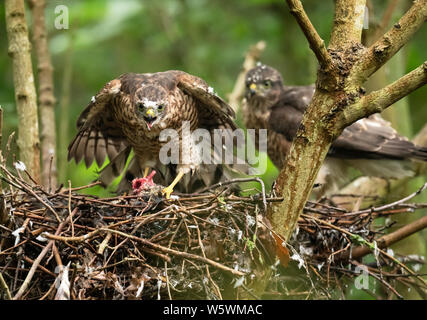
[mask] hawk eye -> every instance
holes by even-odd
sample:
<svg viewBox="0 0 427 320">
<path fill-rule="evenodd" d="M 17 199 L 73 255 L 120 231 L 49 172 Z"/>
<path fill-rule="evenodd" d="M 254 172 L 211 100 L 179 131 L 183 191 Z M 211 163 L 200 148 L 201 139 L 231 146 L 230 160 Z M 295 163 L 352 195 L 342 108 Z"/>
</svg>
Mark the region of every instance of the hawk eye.
<svg viewBox="0 0 427 320">
<path fill-rule="evenodd" d="M 163 105 L 158 105 L 158 108 L 156 108 L 160 111 L 162 111 L 164 107 Z"/>
<path fill-rule="evenodd" d="M 263 81 L 265 82 L 263 83 L 266 88 L 267 88 L 271 87 L 271 83 L 272 84 L 270 80 L 265 80 L 267 81 Z"/>
<path fill-rule="evenodd" d="M 144 108 L 144 104 L 142 103 L 138 103 L 137 105 L 138 109 L 143 109 Z"/>
</svg>

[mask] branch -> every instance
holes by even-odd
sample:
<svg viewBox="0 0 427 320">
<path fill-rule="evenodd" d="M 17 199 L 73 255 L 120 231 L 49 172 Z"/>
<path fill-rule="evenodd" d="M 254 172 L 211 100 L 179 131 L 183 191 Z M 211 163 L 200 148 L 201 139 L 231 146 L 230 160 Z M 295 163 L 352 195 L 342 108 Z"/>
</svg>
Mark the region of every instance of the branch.
<svg viewBox="0 0 427 320">
<path fill-rule="evenodd" d="M 342 115 L 345 126 L 349 125 L 358 120 L 372 114 L 380 112 L 402 98 L 406 96 L 413 91 L 421 87 L 427 83 L 427 61 L 409 73 L 387 86 L 379 90 L 371 92 L 370 94 L 360 99 L 359 102 L 344 109 Z"/>
<path fill-rule="evenodd" d="M 241 99 L 244 94 L 245 90 L 245 80 L 246 74 L 250 69 L 254 68 L 256 63 L 264 49 L 265 49 L 266 45 L 265 41 L 260 41 L 251 47 L 246 54 L 242 69 L 237 79 L 234 87 L 232 92 L 228 96 L 228 100 L 230 105 L 237 114 L 237 112 Z"/>
<path fill-rule="evenodd" d="M 45 19 L 45 0 L 33 0 L 29 2 L 31 7 L 33 19 L 33 41 L 37 60 L 39 83 L 38 93 L 39 97 L 41 132 L 42 164 L 42 183 L 44 187 L 56 187 L 57 182 L 56 147 L 56 131 L 54 107 L 56 102 L 54 95 L 53 73 L 53 69 L 49 52 Z"/>
<path fill-rule="evenodd" d="M 8 40 L 8 51 L 13 63 L 13 74 L 16 105 L 19 125 L 18 146 L 21 160 L 25 163 L 31 175 L 38 181 L 40 177 L 40 147 L 37 105 L 36 90 L 34 84 L 34 78 L 31 57 L 31 46 L 28 37 L 28 30 L 25 15 L 24 0 L 5 0 L 6 23 Z"/>
<path fill-rule="evenodd" d="M 329 45 L 329 48 L 334 49 L 349 47 L 352 45 L 361 43 L 365 9 L 366 5 L 366 0 L 335 0 L 335 11 L 334 22 Z"/>
<path fill-rule="evenodd" d="M 332 67 L 332 61 L 331 57 L 326 48 L 324 40 L 320 37 L 307 15 L 300 1 L 298 0 L 287 0 L 288 5 L 290 9 L 291 14 L 295 17 L 301 29 L 305 35 L 309 43 L 311 49 L 314 53 L 321 67 L 322 68 L 327 70 Z"/>
<path fill-rule="evenodd" d="M 378 248 L 382 249 L 388 247 L 397 242 L 405 238 L 406 238 L 415 233 L 422 230 L 427 227 L 427 215 L 393 232 L 389 234 L 383 236 L 376 241 L 378 246 Z M 371 249 L 366 246 L 360 246 L 353 249 L 351 255 L 353 259 L 357 259 L 362 257 L 370 253 Z"/>
<path fill-rule="evenodd" d="M 395 53 L 399 51 L 401 47 L 407 43 L 411 38 L 420 28 L 427 19 L 427 0 L 419 0 L 414 2 L 412 6 L 406 13 L 383 37 L 376 41 L 354 65 L 350 73 L 348 80 L 358 84 L 364 83 L 370 75 L 374 73 L 390 59 Z"/>
</svg>

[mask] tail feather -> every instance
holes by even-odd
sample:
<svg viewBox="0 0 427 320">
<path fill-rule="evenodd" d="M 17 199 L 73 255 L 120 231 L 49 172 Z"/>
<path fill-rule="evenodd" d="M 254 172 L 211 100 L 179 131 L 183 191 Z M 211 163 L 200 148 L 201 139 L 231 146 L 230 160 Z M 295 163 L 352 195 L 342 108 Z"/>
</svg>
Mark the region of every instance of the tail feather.
<svg viewBox="0 0 427 320">
<path fill-rule="evenodd" d="M 105 168 L 102 169 L 99 176 L 99 180 L 103 183 L 104 186 L 107 186 L 111 184 L 115 178 L 119 176 L 123 171 L 125 167 L 127 160 L 131 150 L 131 147 L 126 147 L 126 148 L 116 155 Z"/>
</svg>

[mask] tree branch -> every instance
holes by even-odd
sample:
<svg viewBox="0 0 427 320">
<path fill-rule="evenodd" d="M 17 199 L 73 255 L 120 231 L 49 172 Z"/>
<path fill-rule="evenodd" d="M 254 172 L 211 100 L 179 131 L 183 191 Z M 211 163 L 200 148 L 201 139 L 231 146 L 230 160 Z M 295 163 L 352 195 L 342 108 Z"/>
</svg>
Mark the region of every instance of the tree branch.
<svg viewBox="0 0 427 320">
<path fill-rule="evenodd" d="M 349 125 L 358 120 L 369 115 L 383 111 L 386 108 L 415 90 L 419 88 L 427 83 L 427 61 L 426 61 L 416 69 L 385 87 L 379 90 L 374 91 L 360 99 L 359 102 L 344 109 L 342 115 L 345 126 Z"/>
<path fill-rule="evenodd" d="M 365 9 L 366 5 L 366 0 L 335 0 L 335 11 L 334 22 L 330 42 L 328 48 L 335 49 L 349 47 L 354 44 L 361 43 Z"/>
<path fill-rule="evenodd" d="M 291 13 L 296 19 L 301 29 L 305 35 L 309 43 L 311 49 L 314 53 L 321 67 L 327 70 L 332 67 L 332 61 L 331 57 L 326 48 L 324 40 L 320 37 L 307 15 L 300 1 L 298 0 L 287 0 L 288 5 Z"/>
<path fill-rule="evenodd" d="M 37 105 L 36 90 L 34 84 L 34 78 L 31 57 L 31 46 L 28 37 L 28 30 L 25 15 L 25 8 L 23 0 L 5 0 L 6 23 L 9 46 L 8 50 L 13 62 L 13 73 L 16 105 L 19 125 L 18 146 L 21 160 L 25 163 L 32 177 L 38 182 L 40 178 L 40 146 Z"/>
<path fill-rule="evenodd" d="M 246 73 L 251 69 L 255 67 L 257 61 L 260 57 L 266 46 L 265 41 L 260 41 L 252 46 L 251 46 L 246 55 L 241 72 L 239 74 L 232 92 L 228 96 L 228 100 L 230 105 L 236 113 L 239 107 L 242 96 L 243 97 L 245 90 L 245 81 Z"/>
<path fill-rule="evenodd" d="M 48 48 L 47 35 L 45 19 L 45 0 L 29 0 L 32 11 L 33 21 L 33 41 L 37 58 L 37 64 L 39 72 L 39 89 L 38 87 L 40 113 L 41 131 L 42 165 L 42 183 L 44 187 L 56 187 L 57 183 L 56 146 L 56 130 L 54 109 L 56 101 L 54 96 L 53 69 Z"/>
<path fill-rule="evenodd" d="M 419 0 L 414 2 L 412 6 L 400 20 L 382 37 L 369 47 L 365 54 L 357 61 L 350 72 L 348 80 L 360 85 L 366 81 L 368 77 L 374 73 L 392 57 L 401 47 L 407 43 L 410 39 L 420 28 L 427 19 L 427 0 Z"/>
<path fill-rule="evenodd" d="M 427 227 L 427 216 L 425 216 L 399 229 L 376 240 L 377 244 L 380 249 L 386 248 L 399 241 L 410 236 L 415 233 L 422 230 Z M 353 249 L 351 255 L 353 259 L 357 259 L 363 257 L 371 252 L 370 248 L 365 246 L 361 246 Z M 344 256 L 348 256 L 348 252 Z"/>
</svg>

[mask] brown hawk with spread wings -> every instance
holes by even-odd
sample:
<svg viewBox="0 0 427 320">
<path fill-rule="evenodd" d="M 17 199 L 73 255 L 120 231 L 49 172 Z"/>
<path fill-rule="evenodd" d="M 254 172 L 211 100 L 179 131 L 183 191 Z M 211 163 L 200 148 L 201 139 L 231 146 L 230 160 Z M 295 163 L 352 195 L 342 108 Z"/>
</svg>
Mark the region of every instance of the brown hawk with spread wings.
<svg viewBox="0 0 427 320">
<path fill-rule="evenodd" d="M 415 145 L 404 137 L 399 135 L 380 115 L 376 114 L 360 120 L 345 129 L 332 145 L 323 166 L 318 175 L 317 183 L 328 185 L 324 190 L 332 191 L 337 189 L 345 180 L 348 167 L 353 167 L 359 170 L 363 175 L 390 178 L 399 178 L 413 175 L 411 159 L 427 161 L 427 149 Z M 246 127 L 256 129 L 267 129 L 267 152 L 271 160 L 280 170 L 283 166 L 285 158 L 302 119 L 304 111 L 310 102 L 315 90 L 314 85 L 306 86 L 284 86 L 281 74 L 273 68 L 263 64 L 259 64 L 254 68 L 248 71 L 246 77 L 246 91 L 243 106 L 243 114 Z"/>
<path fill-rule="evenodd" d="M 101 167 L 107 155 L 111 162 L 101 172 L 99 178 L 106 187 L 124 170 L 128 157 L 133 148 L 134 155 L 118 188 L 118 192 L 129 191 L 133 178 L 142 176 L 146 177 L 150 168 L 156 170 L 155 182 L 164 185 L 170 185 L 161 191 L 168 199 L 175 186 L 181 192 L 192 192 L 198 188 L 215 183 L 225 178 L 224 165 L 201 163 L 200 158 L 201 145 L 191 137 L 183 134 L 184 122 L 191 132 L 200 128 L 205 129 L 210 133 L 217 129 L 228 129 L 233 130 L 237 128 L 233 120 L 235 113 L 202 79 L 184 72 L 174 71 L 141 74 L 127 73 L 109 82 L 94 96 L 77 121 L 78 133 L 68 147 L 70 161 L 73 157 L 78 164 L 83 158 L 88 168 L 94 161 Z M 179 161 L 166 163 L 160 159 L 161 148 L 171 141 L 179 150 Z M 178 139 L 161 139 L 161 131 L 171 129 L 178 133 Z M 215 153 L 213 146 L 209 145 L 211 152 Z"/>
</svg>

